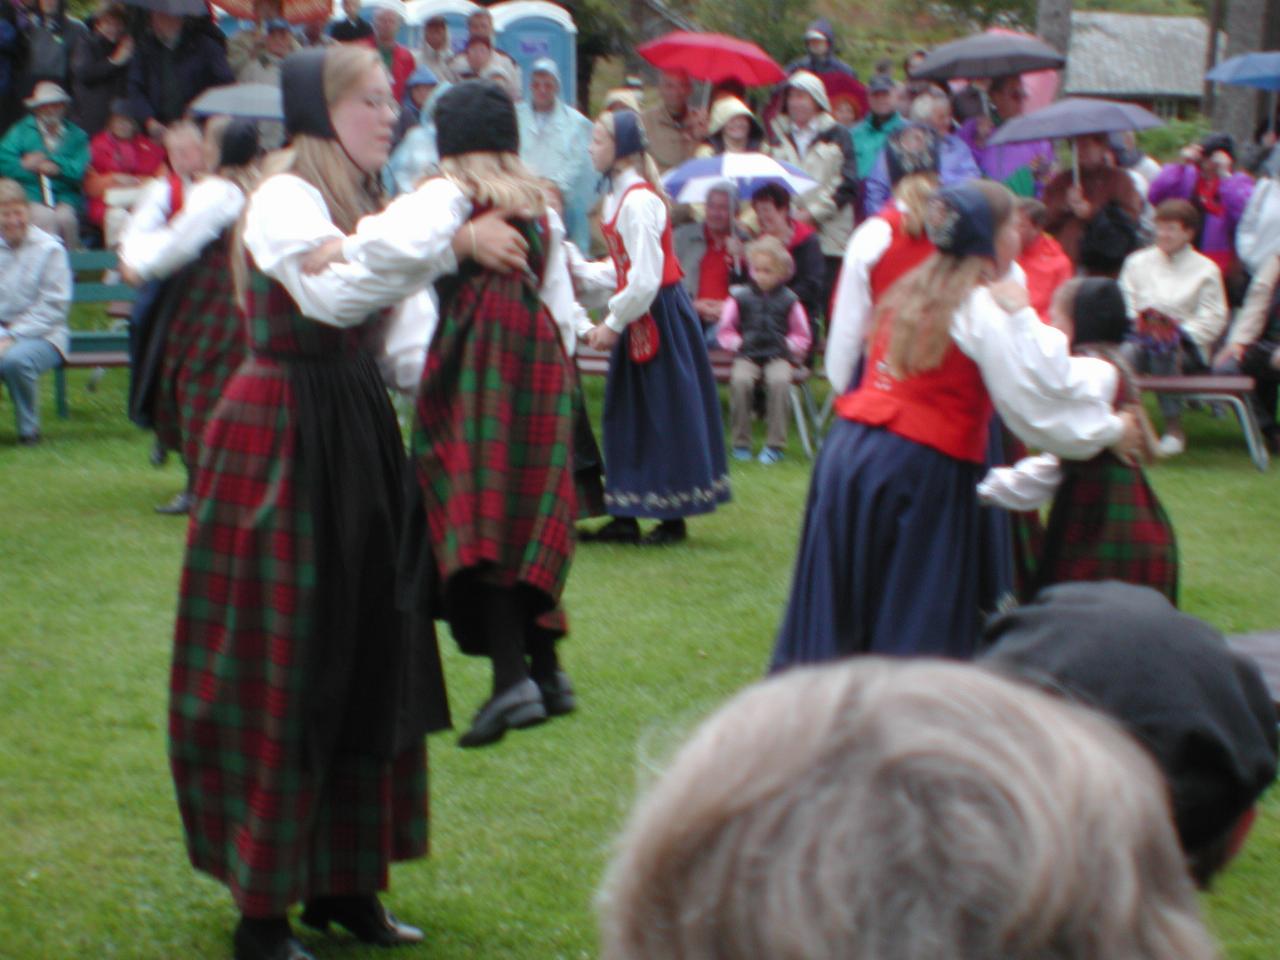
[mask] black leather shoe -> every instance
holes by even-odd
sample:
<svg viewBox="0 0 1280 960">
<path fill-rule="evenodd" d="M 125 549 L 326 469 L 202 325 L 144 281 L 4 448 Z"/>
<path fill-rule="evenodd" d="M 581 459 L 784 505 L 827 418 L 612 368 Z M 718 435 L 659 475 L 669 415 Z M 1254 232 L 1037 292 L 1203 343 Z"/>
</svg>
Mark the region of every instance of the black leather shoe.
<svg viewBox="0 0 1280 960">
<path fill-rule="evenodd" d="M 425 938 L 422 930 L 399 921 L 381 903 L 375 895 L 316 898 L 308 902 L 301 916 L 302 923 L 324 932 L 332 922 L 341 925 L 362 942 L 386 947 L 404 944 L 420 943 Z"/>
<path fill-rule="evenodd" d="M 576 697 L 568 675 L 562 670 L 558 670 L 549 680 L 538 681 L 538 685 L 546 712 L 550 716 L 560 716 L 573 712 L 576 708 Z"/>
<path fill-rule="evenodd" d="M 656 527 L 643 537 L 641 541 L 642 545 L 667 545 L 682 542 L 687 539 L 687 528 L 683 519 L 671 521 L 663 521 Z"/>
<path fill-rule="evenodd" d="M 42 438 L 41 433 L 37 432 L 32 434 L 19 436 L 18 441 L 21 446 L 35 446 L 41 444 Z"/>
<path fill-rule="evenodd" d="M 234 960 L 315 960 L 314 956 L 293 936 L 287 921 L 282 918 L 277 922 L 252 921 L 242 918 L 234 933 Z"/>
<path fill-rule="evenodd" d="M 182 491 L 166 504 L 155 507 L 155 512 L 164 515 L 188 515 L 194 503 L 194 497 L 189 491 Z"/>
<path fill-rule="evenodd" d="M 475 715 L 471 727 L 458 741 L 459 746 L 466 748 L 485 746 L 500 740 L 508 729 L 516 729 L 534 725 L 547 720 L 547 711 L 538 685 L 531 678 L 525 678 L 489 700 Z"/>
<path fill-rule="evenodd" d="M 582 533 L 579 539 L 585 542 L 618 543 L 628 543 L 632 544 L 640 542 L 640 532 L 638 522 L 633 518 L 614 518 L 602 527 L 594 531 L 587 531 Z"/>
</svg>

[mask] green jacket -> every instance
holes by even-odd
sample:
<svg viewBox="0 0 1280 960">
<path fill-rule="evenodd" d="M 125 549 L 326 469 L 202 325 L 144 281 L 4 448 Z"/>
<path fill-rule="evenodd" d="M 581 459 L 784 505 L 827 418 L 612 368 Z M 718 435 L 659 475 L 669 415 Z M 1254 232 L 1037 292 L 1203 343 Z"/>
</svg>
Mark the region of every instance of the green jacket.
<svg viewBox="0 0 1280 960">
<path fill-rule="evenodd" d="M 905 121 L 901 115 L 896 112 L 879 126 L 872 123 L 873 115 L 869 114 L 861 121 L 852 127 L 851 134 L 859 178 L 864 179 L 872 173 L 877 156 L 892 132 L 905 125 Z"/>
<path fill-rule="evenodd" d="M 45 146 L 33 116 L 28 115 L 14 124 L 0 141 L 0 175 L 14 179 L 23 186 L 30 202 L 43 202 L 39 175 L 22 167 L 22 157 L 29 152 L 38 152 L 50 157 L 58 166 L 60 172 L 51 178 L 55 203 L 66 203 L 81 211 L 84 203 L 83 181 L 90 157 L 88 136 L 82 129 L 65 120 L 63 135 L 52 154 Z"/>
</svg>

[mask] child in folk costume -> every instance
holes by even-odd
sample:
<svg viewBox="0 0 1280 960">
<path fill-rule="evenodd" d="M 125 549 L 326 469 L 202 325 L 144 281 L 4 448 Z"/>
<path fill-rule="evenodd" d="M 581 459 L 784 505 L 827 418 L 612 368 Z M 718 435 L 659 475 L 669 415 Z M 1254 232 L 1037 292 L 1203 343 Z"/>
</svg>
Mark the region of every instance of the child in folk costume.
<svg viewBox="0 0 1280 960">
<path fill-rule="evenodd" d="M 1053 497 L 1045 538 L 1028 597 L 1050 584 L 1069 581 L 1118 580 L 1152 587 L 1177 603 L 1178 565 L 1176 539 L 1171 522 L 1139 464 L 1124 462 L 1107 450 L 1084 461 L 1061 461 L 1050 453 L 1023 459 L 1013 467 L 993 469 L 978 488 L 984 502 L 1016 510 L 1034 509 Z M 1058 289 L 1050 305 L 1052 325 L 1071 338 L 1073 354 L 1105 360 L 1119 371 L 1115 406 L 1137 405 L 1140 397 L 1133 372 L 1121 349 L 1129 330 L 1124 298 L 1118 285 L 1108 278 L 1072 279 Z M 1154 436 L 1148 431 L 1148 456 L 1154 448 Z"/>
<path fill-rule="evenodd" d="M 815 465 L 791 593 L 773 656 L 773 669 L 861 653 L 972 656 L 978 632 L 981 525 L 974 488 L 982 474 L 993 406 L 1018 436 L 1061 455 L 1085 459 L 1114 444 L 1126 456 L 1141 439 L 1136 417 L 1112 410 L 1118 372 L 1102 360 L 1070 357 L 1065 336 L 1040 322 L 1019 283 L 991 279 L 1005 276 L 1019 246 L 1012 194 L 1002 186 L 981 182 L 942 188 L 930 202 L 927 225 L 938 252 L 901 280 L 877 309 L 875 331 L 862 384 L 836 401 L 837 418 Z"/>
<path fill-rule="evenodd" d="M 572 452 L 574 371 L 570 357 L 580 317 L 565 259 L 563 223 L 546 205 L 540 184 L 519 159 L 519 133 L 513 101 L 495 84 L 473 79 L 457 84 L 441 98 L 436 109 L 441 178 L 477 211 L 498 207 L 516 213 L 513 222 L 529 246 L 527 271 L 500 273 L 471 264 L 436 284 L 441 318 L 430 344 L 418 392 L 412 447 L 442 610 L 463 652 L 490 657 L 493 668 L 492 694 L 459 742 L 466 748 L 494 743 L 509 729 L 528 726 L 575 709 L 574 691 L 556 656 L 555 642 L 567 629 L 560 602 L 573 554 L 574 490 Z"/>
<path fill-rule="evenodd" d="M 793 367 L 804 363 L 812 339 L 807 316 L 796 294 L 785 286 L 794 269 L 793 258 L 779 239 L 766 235 L 748 244 L 746 254 L 751 284 L 732 287 L 724 305 L 718 331 L 720 346 L 735 354 L 731 377 L 731 417 L 734 459 L 749 460 L 751 456 L 751 426 L 755 388 L 762 380 L 766 386 L 767 440 L 758 461 L 767 465 L 780 462 L 786 442 Z"/>
<path fill-rule="evenodd" d="M 426 732 L 449 724 L 435 635 L 398 609 L 396 590 L 407 469 L 397 420 L 379 376 L 377 360 L 405 315 L 384 313 L 466 257 L 519 266 L 518 235 L 494 217 L 463 230 L 467 204 L 437 203 L 413 225 L 417 256 L 401 269 L 373 269 L 363 260 L 364 232 L 376 234 L 383 221 L 377 178 L 389 151 L 395 114 L 387 75 L 375 51 L 352 44 L 294 53 L 282 66 L 283 105 L 291 146 L 268 159 L 263 181 L 249 199 L 241 227 L 246 260 L 233 248 L 233 273 L 245 299 L 250 354 L 232 377 L 204 432 L 176 624 L 169 718 L 170 760 L 191 863 L 228 885 L 241 916 L 234 938 L 236 960 L 310 960 L 286 919 L 291 905 L 304 901 L 303 922 L 322 930 L 337 922 L 364 942 L 386 945 L 421 941 L 422 932 L 395 919 L 378 900 L 392 861 L 424 856 L 427 847 Z M 332 263 L 335 248 L 348 262 Z"/>
<path fill-rule="evenodd" d="M 132 237 L 121 254 L 122 274 L 135 283 L 163 282 L 147 321 L 152 330 L 135 376 L 149 385 L 141 389 L 161 448 L 179 452 L 188 475 L 187 489 L 163 511 L 191 508 L 194 476 L 204 426 L 227 381 L 245 355 L 243 322 L 228 278 L 231 232 L 258 177 L 259 137 L 254 121 L 219 117 L 209 121 L 205 132 L 209 165 L 217 174 L 202 178 L 185 193 L 180 210 L 161 227 Z"/>
<path fill-rule="evenodd" d="M 614 280 L 616 290 L 604 321 L 587 333 L 586 342 L 595 349 L 611 351 L 603 420 L 606 504 L 613 519 L 589 539 L 632 543 L 640 541 L 638 518 L 655 518 L 661 522 L 643 538 L 646 544 L 681 542 L 687 535 L 685 517 L 712 511 L 729 497 L 729 483 L 718 397 L 698 318 L 680 281 L 681 271 L 673 252 L 670 216 L 653 161 L 647 156 L 641 119 L 629 110 L 603 114 L 595 124 L 590 148 L 595 169 L 609 176 L 610 187 L 602 208 L 602 227 L 613 263 L 596 265 L 602 281 Z"/>
<path fill-rule="evenodd" d="M 893 192 L 892 200 L 857 227 L 846 250 L 833 301 L 823 367 L 836 396 L 856 386 L 875 308 L 895 282 L 935 252 L 925 229 L 926 201 L 938 186 L 939 150 L 936 134 L 927 126 L 912 123 L 895 130 L 886 141 L 886 161 Z"/>
</svg>

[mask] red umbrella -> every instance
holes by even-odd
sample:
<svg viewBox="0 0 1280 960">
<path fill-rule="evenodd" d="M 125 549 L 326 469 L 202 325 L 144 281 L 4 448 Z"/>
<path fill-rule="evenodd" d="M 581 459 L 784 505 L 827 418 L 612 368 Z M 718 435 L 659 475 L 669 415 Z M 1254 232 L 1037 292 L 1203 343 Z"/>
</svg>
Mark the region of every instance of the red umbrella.
<svg viewBox="0 0 1280 960">
<path fill-rule="evenodd" d="M 767 53 L 756 44 L 723 34 L 676 31 L 636 47 L 636 52 L 648 62 L 661 70 L 686 73 L 693 79 L 715 84 L 730 79 L 736 79 L 748 87 L 774 84 L 786 79 L 783 70 Z"/>
<path fill-rule="evenodd" d="M 282 0 L 280 17 L 294 24 L 327 19 L 332 15 L 333 7 L 332 0 Z M 246 20 L 255 20 L 257 15 L 254 0 L 213 0 L 213 4 L 234 17 Z"/>
</svg>

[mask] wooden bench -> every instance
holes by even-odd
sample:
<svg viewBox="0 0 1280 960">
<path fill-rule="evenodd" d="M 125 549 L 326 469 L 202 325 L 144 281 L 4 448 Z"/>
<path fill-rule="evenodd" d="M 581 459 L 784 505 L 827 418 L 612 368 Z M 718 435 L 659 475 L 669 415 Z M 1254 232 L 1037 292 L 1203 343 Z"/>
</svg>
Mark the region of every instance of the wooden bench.
<svg viewBox="0 0 1280 960">
<path fill-rule="evenodd" d="M 129 366 L 129 350 L 126 309 L 136 298 L 136 290 L 124 283 L 107 284 L 97 280 L 76 280 L 73 291 L 73 304 L 108 304 L 108 316 L 116 317 L 116 322 L 109 331 L 72 331 L 66 359 L 54 372 L 57 415 L 63 419 L 70 417 L 66 385 L 66 370 L 86 368 L 97 372 L 88 388 L 93 389 L 105 368 Z M 69 255 L 73 276 L 82 273 L 100 276 L 102 272 L 117 268 L 117 257 L 113 251 L 76 251 Z"/>
<path fill-rule="evenodd" d="M 1259 471 L 1267 471 L 1269 463 L 1269 455 L 1250 400 L 1255 385 L 1252 378 L 1245 376 L 1223 375 L 1190 375 L 1186 376 L 1142 376 L 1136 382 L 1143 391 L 1205 402 L 1218 402 L 1226 404 L 1232 408 L 1242 429 L 1250 456 Z"/>
<path fill-rule="evenodd" d="M 811 433 L 810 425 L 816 422 L 817 409 L 809 387 L 812 370 L 802 367 L 793 368 L 793 376 L 790 398 L 797 431 L 803 448 L 809 459 L 814 459 L 816 434 Z M 602 376 L 607 374 L 610 354 L 586 346 L 580 343 L 577 348 L 575 357 L 580 375 L 587 376 Z M 713 349 L 708 351 L 714 378 L 719 383 L 724 384 L 730 381 L 734 355 L 725 350 Z"/>
</svg>

